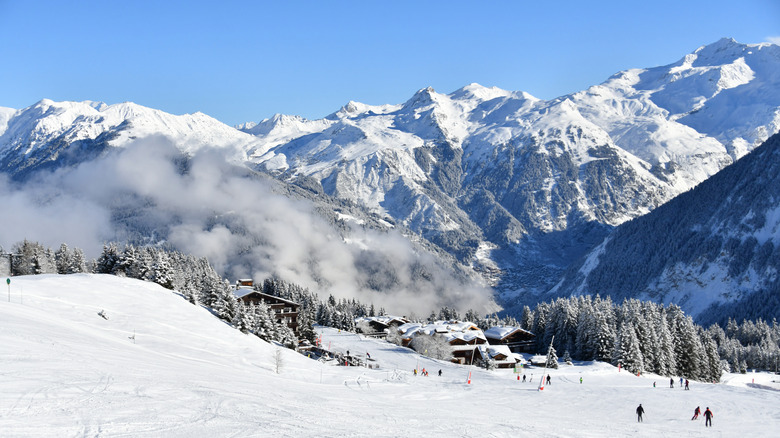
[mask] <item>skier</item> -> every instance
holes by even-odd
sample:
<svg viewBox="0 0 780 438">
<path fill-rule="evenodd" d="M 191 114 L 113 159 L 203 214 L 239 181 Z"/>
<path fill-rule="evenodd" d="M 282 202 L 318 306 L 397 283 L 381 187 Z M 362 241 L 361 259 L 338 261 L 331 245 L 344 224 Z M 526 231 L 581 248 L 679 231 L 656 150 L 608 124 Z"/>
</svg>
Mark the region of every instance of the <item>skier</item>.
<svg viewBox="0 0 780 438">
<path fill-rule="evenodd" d="M 670 388 L 674 388 L 674 379 L 672 378 L 670 378 Z"/>
<path fill-rule="evenodd" d="M 714 415 L 713 416 L 712 410 L 711 412 L 708 406 L 703 414 L 705 418 L 705 427 L 711 427 L 711 419 Z"/>
<path fill-rule="evenodd" d="M 638 416 L 638 422 L 643 422 L 643 418 L 642 418 L 644 411 L 643 407 L 642 407 L 641 403 L 640 403 L 636 410 L 636 412 Z"/>
<path fill-rule="evenodd" d="M 526 382 L 526 376 L 524 373 L 523 378 L 523 382 Z"/>
<path fill-rule="evenodd" d="M 682 388 L 683 384 L 683 377 L 680 377 L 680 385 Z"/>
<path fill-rule="evenodd" d="M 439 377 L 441 377 L 442 373 L 442 372 L 441 368 L 438 372 Z"/>
<path fill-rule="evenodd" d="M 694 412 L 694 414 L 691 420 L 694 420 L 698 419 L 699 414 L 701 413 L 700 408 L 698 405 Z"/>
<path fill-rule="evenodd" d="M 654 389 L 656 387 L 656 383 L 654 380 L 653 385 Z"/>
<path fill-rule="evenodd" d="M 367 358 L 369 361 L 371 358 L 370 353 L 366 352 Z"/>
<path fill-rule="evenodd" d="M 550 385 L 551 381 L 550 375 L 548 373 L 546 380 L 547 385 Z"/>
<path fill-rule="evenodd" d="M 414 376 L 417 376 L 417 369 L 414 369 L 413 372 L 414 372 Z"/>
<path fill-rule="evenodd" d="M 689 382 L 686 378 L 685 383 L 685 390 L 689 390 Z"/>
<path fill-rule="evenodd" d="M 583 378 L 581 377 L 579 379 L 581 385 L 583 382 Z"/>
</svg>

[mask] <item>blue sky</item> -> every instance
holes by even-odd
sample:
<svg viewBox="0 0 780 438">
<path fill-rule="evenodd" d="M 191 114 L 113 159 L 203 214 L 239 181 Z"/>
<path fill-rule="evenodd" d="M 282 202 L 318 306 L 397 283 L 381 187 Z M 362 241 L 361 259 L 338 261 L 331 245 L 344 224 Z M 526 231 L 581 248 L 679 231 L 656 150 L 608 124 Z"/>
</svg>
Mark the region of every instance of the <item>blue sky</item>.
<svg viewBox="0 0 780 438">
<path fill-rule="evenodd" d="M 546 100 L 599 83 L 620 70 L 669 64 L 701 46 L 729 36 L 743 43 L 780 42 L 780 0 L 702 1 L 504 1 L 256 1 L 42 1 L 0 0 L 0 107 L 23 108 L 45 98 L 56 100 L 90 100 L 114 103 L 129 101 L 177 114 L 201 111 L 229 124 L 262 120 L 276 113 L 295 114 L 312 119 L 324 117 L 351 100 L 369 104 L 402 103 L 420 88 L 430 87 L 447 94 L 471 82 L 513 90 L 523 90 Z"/>
</svg>

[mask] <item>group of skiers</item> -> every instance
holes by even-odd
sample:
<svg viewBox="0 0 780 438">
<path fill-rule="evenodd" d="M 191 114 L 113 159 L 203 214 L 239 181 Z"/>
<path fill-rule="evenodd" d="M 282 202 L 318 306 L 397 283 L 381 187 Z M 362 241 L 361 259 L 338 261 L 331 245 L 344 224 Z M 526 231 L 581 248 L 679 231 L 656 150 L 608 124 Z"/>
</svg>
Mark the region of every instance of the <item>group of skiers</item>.
<svg viewBox="0 0 780 438">
<path fill-rule="evenodd" d="M 684 388 L 685 390 L 689 390 L 689 382 L 688 380 L 681 377 L 680 378 L 680 387 L 683 387 L 683 383 L 684 384 Z M 670 378 L 670 388 L 674 388 L 674 378 Z M 655 381 L 654 383 L 654 388 L 655 386 Z"/>
<path fill-rule="evenodd" d="M 712 418 L 714 415 L 708 406 L 702 415 L 705 417 L 705 427 L 712 427 Z M 636 408 L 637 420 L 639 422 L 643 422 L 644 409 L 641 404 Z M 698 406 L 694 409 L 694 414 L 691 420 L 697 420 L 701 412 L 700 407 Z"/>
<path fill-rule="evenodd" d="M 703 415 L 705 418 L 705 427 L 711 427 L 711 420 L 713 416 L 713 414 L 711 410 L 707 407 Z M 700 407 L 698 405 L 694 411 L 694 414 L 691 420 L 696 420 L 701 413 Z"/>
<path fill-rule="evenodd" d="M 423 367 L 419 374 L 426 377 L 429 375 L 428 371 L 424 368 Z M 418 376 L 418 372 L 416 368 L 413 371 L 414 376 Z M 440 376 L 442 375 L 442 371 L 441 368 L 438 372 L 438 375 Z"/>
</svg>

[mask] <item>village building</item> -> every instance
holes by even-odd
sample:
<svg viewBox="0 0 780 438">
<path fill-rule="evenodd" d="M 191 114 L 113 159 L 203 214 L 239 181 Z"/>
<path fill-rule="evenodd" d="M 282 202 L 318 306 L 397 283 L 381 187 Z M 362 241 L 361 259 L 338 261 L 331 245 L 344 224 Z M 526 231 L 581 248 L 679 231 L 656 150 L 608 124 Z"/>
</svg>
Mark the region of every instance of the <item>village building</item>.
<svg viewBox="0 0 780 438">
<path fill-rule="evenodd" d="M 532 353 L 535 347 L 536 336 L 532 333 L 519 327 L 492 327 L 484 331 L 485 336 L 490 345 L 506 345 L 512 353 Z"/>
<path fill-rule="evenodd" d="M 275 314 L 277 323 L 283 323 L 287 326 L 292 329 L 295 335 L 299 335 L 297 318 L 299 314 L 300 304 L 275 296 L 263 293 L 254 289 L 253 281 L 249 279 L 244 279 L 237 281 L 234 293 L 237 299 L 247 304 L 251 303 L 256 304 L 262 302 L 271 308 Z"/>
<path fill-rule="evenodd" d="M 524 364 L 525 360 L 518 354 L 512 352 L 507 345 L 480 345 L 475 352 L 475 365 L 487 368 L 514 368 L 519 364 Z"/>
<path fill-rule="evenodd" d="M 437 321 L 437 322 L 425 324 L 419 323 L 408 323 L 397 328 L 401 338 L 403 346 L 408 346 L 415 336 L 422 334 L 444 338 L 452 349 L 452 362 L 462 364 L 472 364 L 475 356 L 475 350 L 478 346 L 488 344 L 487 340 L 482 330 L 474 324 L 469 322 L 453 321 Z"/>
<path fill-rule="evenodd" d="M 385 315 L 382 316 L 360 317 L 355 319 L 355 322 L 358 333 L 361 333 L 367 336 L 378 338 L 385 338 L 390 330 L 397 330 L 397 328 L 410 322 L 404 317 Z"/>
</svg>

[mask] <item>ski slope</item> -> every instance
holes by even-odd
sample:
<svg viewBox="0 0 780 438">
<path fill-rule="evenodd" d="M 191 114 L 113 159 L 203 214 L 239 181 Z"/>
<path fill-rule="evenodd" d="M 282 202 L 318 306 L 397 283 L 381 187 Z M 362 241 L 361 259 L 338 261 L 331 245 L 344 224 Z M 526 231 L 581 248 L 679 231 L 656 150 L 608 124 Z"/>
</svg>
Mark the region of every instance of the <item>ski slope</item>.
<svg viewBox="0 0 780 438">
<path fill-rule="evenodd" d="M 726 376 L 719 385 L 691 381 L 691 390 L 669 389 L 668 378 L 650 375 L 634 376 L 603 363 L 577 364 L 550 371 L 552 383 L 542 391 L 536 390 L 543 371 L 539 368 L 524 370 L 531 382 L 518 381 L 511 370 L 484 371 L 420 357 L 410 350 L 334 329 L 320 329 L 324 345 L 334 351 L 362 355 L 368 352 L 379 369 L 334 366 L 311 360 L 289 350 L 281 350 L 282 363 L 277 374 L 276 347 L 238 331 L 170 291 L 150 283 L 104 275 L 81 274 L 13 277 L 9 289 L 0 292 L 0 432 L 3 437 L 358 437 L 428 436 L 432 437 L 511 436 L 556 437 L 650 436 L 775 436 L 779 430 L 780 376 L 764 373 Z M 713 428 L 706 430 L 702 421 L 689 420 L 697 405 L 714 410 Z M 639 402 L 646 408 L 645 423 L 637 424 L 634 411 Z M 414 367 L 429 369 L 430 377 L 412 376 Z"/>
</svg>

